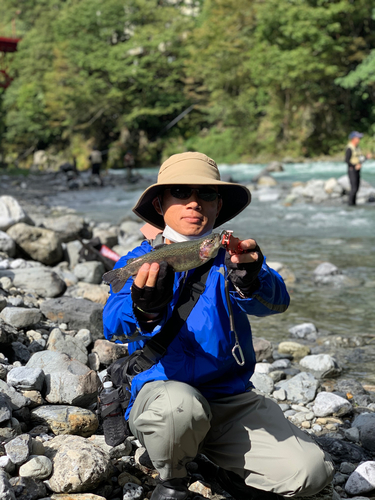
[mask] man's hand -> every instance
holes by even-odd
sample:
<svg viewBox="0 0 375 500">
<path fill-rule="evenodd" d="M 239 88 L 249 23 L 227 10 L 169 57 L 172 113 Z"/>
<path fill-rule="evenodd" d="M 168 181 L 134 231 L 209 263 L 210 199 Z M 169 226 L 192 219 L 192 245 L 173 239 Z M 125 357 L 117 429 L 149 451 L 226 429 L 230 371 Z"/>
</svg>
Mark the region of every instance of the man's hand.
<svg viewBox="0 0 375 500">
<path fill-rule="evenodd" d="M 226 257 L 226 265 L 229 272 L 229 277 L 236 288 L 244 297 L 250 297 L 260 285 L 259 281 L 257 277 L 262 266 L 264 258 L 262 252 L 254 239 L 248 239 L 246 240 L 242 240 L 239 245 L 244 253 L 236 254 L 232 252 L 228 253 Z"/>
<path fill-rule="evenodd" d="M 239 245 L 244 253 L 237 254 L 230 251 L 231 258 L 231 262 L 235 264 L 241 264 L 250 263 L 258 261 L 259 257 L 258 250 L 259 252 L 259 247 L 254 239 L 249 239 L 240 241 Z"/>
<path fill-rule="evenodd" d="M 133 302 L 137 312 L 139 311 L 142 319 L 149 320 L 158 317 L 165 307 L 171 300 L 173 296 L 174 270 L 165 262 L 159 263 L 143 264 L 138 273 L 131 288 L 131 294 Z"/>
<path fill-rule="evenodd" d="M 357 171 L 361 169 L 362 166 L 359 162 L 356 166 L 355 164 L 355 170 L 357 170 Z"/>
</svg>

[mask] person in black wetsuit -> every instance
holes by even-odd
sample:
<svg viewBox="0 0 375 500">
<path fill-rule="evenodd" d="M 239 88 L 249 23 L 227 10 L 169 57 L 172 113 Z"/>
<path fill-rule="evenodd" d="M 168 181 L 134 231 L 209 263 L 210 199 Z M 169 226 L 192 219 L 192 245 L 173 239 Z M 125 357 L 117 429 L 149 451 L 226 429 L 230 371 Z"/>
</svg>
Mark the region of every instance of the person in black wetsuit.
<svg viewBox="0 0 375 500">
<path fill-rule="evenodd" d="M 351 190 L 349 194 L 349 198 L 348 203 L 350 207 L 356 204 L 356 196 L 359 188 L 360 182 L 360 172 L 363 162 L 367 159 L 371 158 L 371 153 L 364 156 L 361 152 L 359 148 L 359 143 L 364 134 L 354 131 L 349 134 L 349 142 L 347 145 L 345 153 L 345 161 L 348 166 L 348 174 L 351 186 Z"/>
</svg>

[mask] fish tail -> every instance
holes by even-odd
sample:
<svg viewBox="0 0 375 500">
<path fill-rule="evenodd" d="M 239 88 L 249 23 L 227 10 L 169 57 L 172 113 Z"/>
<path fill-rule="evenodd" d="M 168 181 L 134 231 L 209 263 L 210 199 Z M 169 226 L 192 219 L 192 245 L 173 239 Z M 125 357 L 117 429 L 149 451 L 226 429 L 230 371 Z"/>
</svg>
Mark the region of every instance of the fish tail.
<svg viewBox="0 0 375 500">
<path fill-rule="evenodd" d="M 109 271 L 104 274 L 102 278 L 104 282 L 111 285 L 114 293 L 118 293 L 123 287 L 128 279 L 132 274 L 127 272 L 122 268 L 119 269 L 116 269 Z"/>
</svg>

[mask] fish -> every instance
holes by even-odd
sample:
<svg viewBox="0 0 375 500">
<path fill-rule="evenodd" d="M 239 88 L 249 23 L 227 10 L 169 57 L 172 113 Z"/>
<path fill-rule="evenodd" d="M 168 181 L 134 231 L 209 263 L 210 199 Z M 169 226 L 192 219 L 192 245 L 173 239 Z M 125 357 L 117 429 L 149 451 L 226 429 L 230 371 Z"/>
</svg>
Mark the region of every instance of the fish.
<svg viewBox="0 0 375 500">
<path fill-rule="evenodd" d="M 105 273 L 102 278 L 104 282 L 111 285 L 114 293 L 118 293 L 130 277 L 137 274 L 141 266 L 145 263 L 160 263 L 165 260 L 176 272 L 182 272 L 199 267 L 209 260 L 215 257 L 222 246 L 222 237 L 221 233 L 214 233 L 196 240 L 163 245 L 139 257 L 129 259 L 124 267 L 112 270 Z"/>
</svg>

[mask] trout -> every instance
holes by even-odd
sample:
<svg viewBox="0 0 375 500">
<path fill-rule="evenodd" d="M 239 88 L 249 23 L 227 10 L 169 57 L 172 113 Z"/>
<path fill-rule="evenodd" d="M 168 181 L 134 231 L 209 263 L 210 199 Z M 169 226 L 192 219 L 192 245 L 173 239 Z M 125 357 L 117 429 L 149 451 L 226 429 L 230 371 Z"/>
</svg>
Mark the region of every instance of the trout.
<svg viewBox="0 0 375 500">
<path fill-rule="evenodd" d="M 142 256 L 130 259 L 124 267 L 116 269 L 106 272 L 103 276 L 103 281 L 111 285 L 114 293 L 120 292 L 129 277 L 137 274 L 141 266 L 145 263 L 160 263 L 165 260 L 176 272 L 181 272 L 196 268 L 202 265 L 210 259 L 215 257 L 222 246 L 222 237 L 220 233 L 215 233 L 197 240 L 164 245 Z"/>
</svg>

